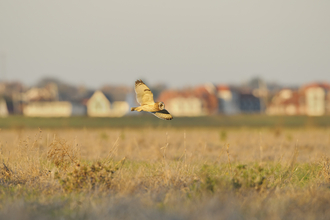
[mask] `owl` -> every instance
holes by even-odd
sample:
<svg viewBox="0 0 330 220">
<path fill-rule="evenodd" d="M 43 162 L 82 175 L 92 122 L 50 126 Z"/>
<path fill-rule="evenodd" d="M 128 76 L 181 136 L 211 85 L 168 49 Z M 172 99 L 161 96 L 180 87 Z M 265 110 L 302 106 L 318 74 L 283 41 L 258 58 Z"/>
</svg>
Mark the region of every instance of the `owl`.
<svg viewBox="0 0 330 220">
<path fill-rule="evenodd" d="M 131 111 L 136 111 L 140 112 L 143 111 L 152 113 L 152 114 L 161 119 L 168 120 L 172 120 L 173 116 L 165 109 L 165 104 L 162 102 L 157 102 L 155 103 L 153 98 L 153 94 L 150 89 L 146 86 L 142 80 L 137 80 L 135 83 L 135 90 L 137 102 L 141 105 L 140 106 L 131 108 Z"/>
</svg>

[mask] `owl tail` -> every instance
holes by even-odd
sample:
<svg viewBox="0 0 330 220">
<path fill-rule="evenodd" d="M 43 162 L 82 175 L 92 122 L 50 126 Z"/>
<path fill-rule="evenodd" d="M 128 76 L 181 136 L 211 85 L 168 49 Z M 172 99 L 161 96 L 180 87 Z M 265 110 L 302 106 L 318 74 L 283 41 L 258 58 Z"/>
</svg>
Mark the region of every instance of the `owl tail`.
<svg viewBox="0 0 330 220">
<path fill-rule="evenodd" d="M 132 106 L 131 111 L 136 111 L 140 112 L 143 111 L 140 106 L 138 107 L 133 107 Z"/>
</svg>

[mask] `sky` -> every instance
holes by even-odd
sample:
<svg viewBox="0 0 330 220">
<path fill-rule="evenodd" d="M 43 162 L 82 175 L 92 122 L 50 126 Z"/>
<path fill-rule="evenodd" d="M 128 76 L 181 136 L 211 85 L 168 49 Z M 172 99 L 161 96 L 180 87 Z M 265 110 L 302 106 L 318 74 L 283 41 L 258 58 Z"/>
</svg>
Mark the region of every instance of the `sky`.
<svg viewBox="0 0 330 220">
<path fill-rule="evenodd" d="M 257 75 L 267 81 L 285 84 L 302 84 L 315 81 L 330 82 L 330 1 L 326 0 L 315 1 L 311 0 L 214 0 L 205 1 L 187 0 L 95 0 L 58 0 L 54 1 L 36 0 L 0 0 L 0 80 L 13 81 L 20 81 L 28 85 L 36 84 L 42 77 L 54 77 L 69 83 L 96 88 L 109 84 L 133 85 L 135 80 L 140 78 L 151 84 L 163 83 L 176 88 L 206 83 L 225 84 L 237 84 L 245 82 Z"/>
</svg>

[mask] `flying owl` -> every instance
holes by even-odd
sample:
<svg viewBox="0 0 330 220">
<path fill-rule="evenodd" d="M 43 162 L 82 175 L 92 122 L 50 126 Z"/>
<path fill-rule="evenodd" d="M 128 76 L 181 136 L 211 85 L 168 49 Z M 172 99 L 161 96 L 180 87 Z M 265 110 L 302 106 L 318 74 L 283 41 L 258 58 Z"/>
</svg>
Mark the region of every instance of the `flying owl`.
<svg viewBox="0 0 330 220">
<path fill-rule="evenodd" d="M 140 112 L 142 111 L 149 112 L 153 114 L 157 117 L 161 119 L 168 120 L 172 120 L 173 116 L 165 109 L 165 104 L 162 102 L 157 102 L 155 103 L 153 98 L 153 94 L 150 89 L 146 86 L 142 80 L 137 80 L 135 83 L 135 90 L 137 102 L 141 105 L 140 106 L 131 108 L 131 111 L 136 111 Z"/>
</svg>

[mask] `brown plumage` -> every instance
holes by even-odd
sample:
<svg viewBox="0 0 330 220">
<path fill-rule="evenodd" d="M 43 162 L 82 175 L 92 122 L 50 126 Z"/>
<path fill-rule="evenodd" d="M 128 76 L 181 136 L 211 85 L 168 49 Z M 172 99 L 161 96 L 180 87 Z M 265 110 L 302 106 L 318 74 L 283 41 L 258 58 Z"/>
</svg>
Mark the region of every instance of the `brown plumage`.
<svg viewBox="0 0 330 220">
<path fill-rule="evenodd" d="M 142 80 L 137 80 L 135 83 L 135 90 L 137 102 L 141 105 L 140 106 L 131 108 L 131 111 L 136 111 L 140 112 L 142 111 L 149 112 L 153 114 L 160 119 L 169 120 L 173 119 L 173 117 L 165 108 L 165 104 L 162 102 L 157 102 L 155 103 L 153 98 L 153 94 L 150 89 L 146 86 Z"/>
</svg>

